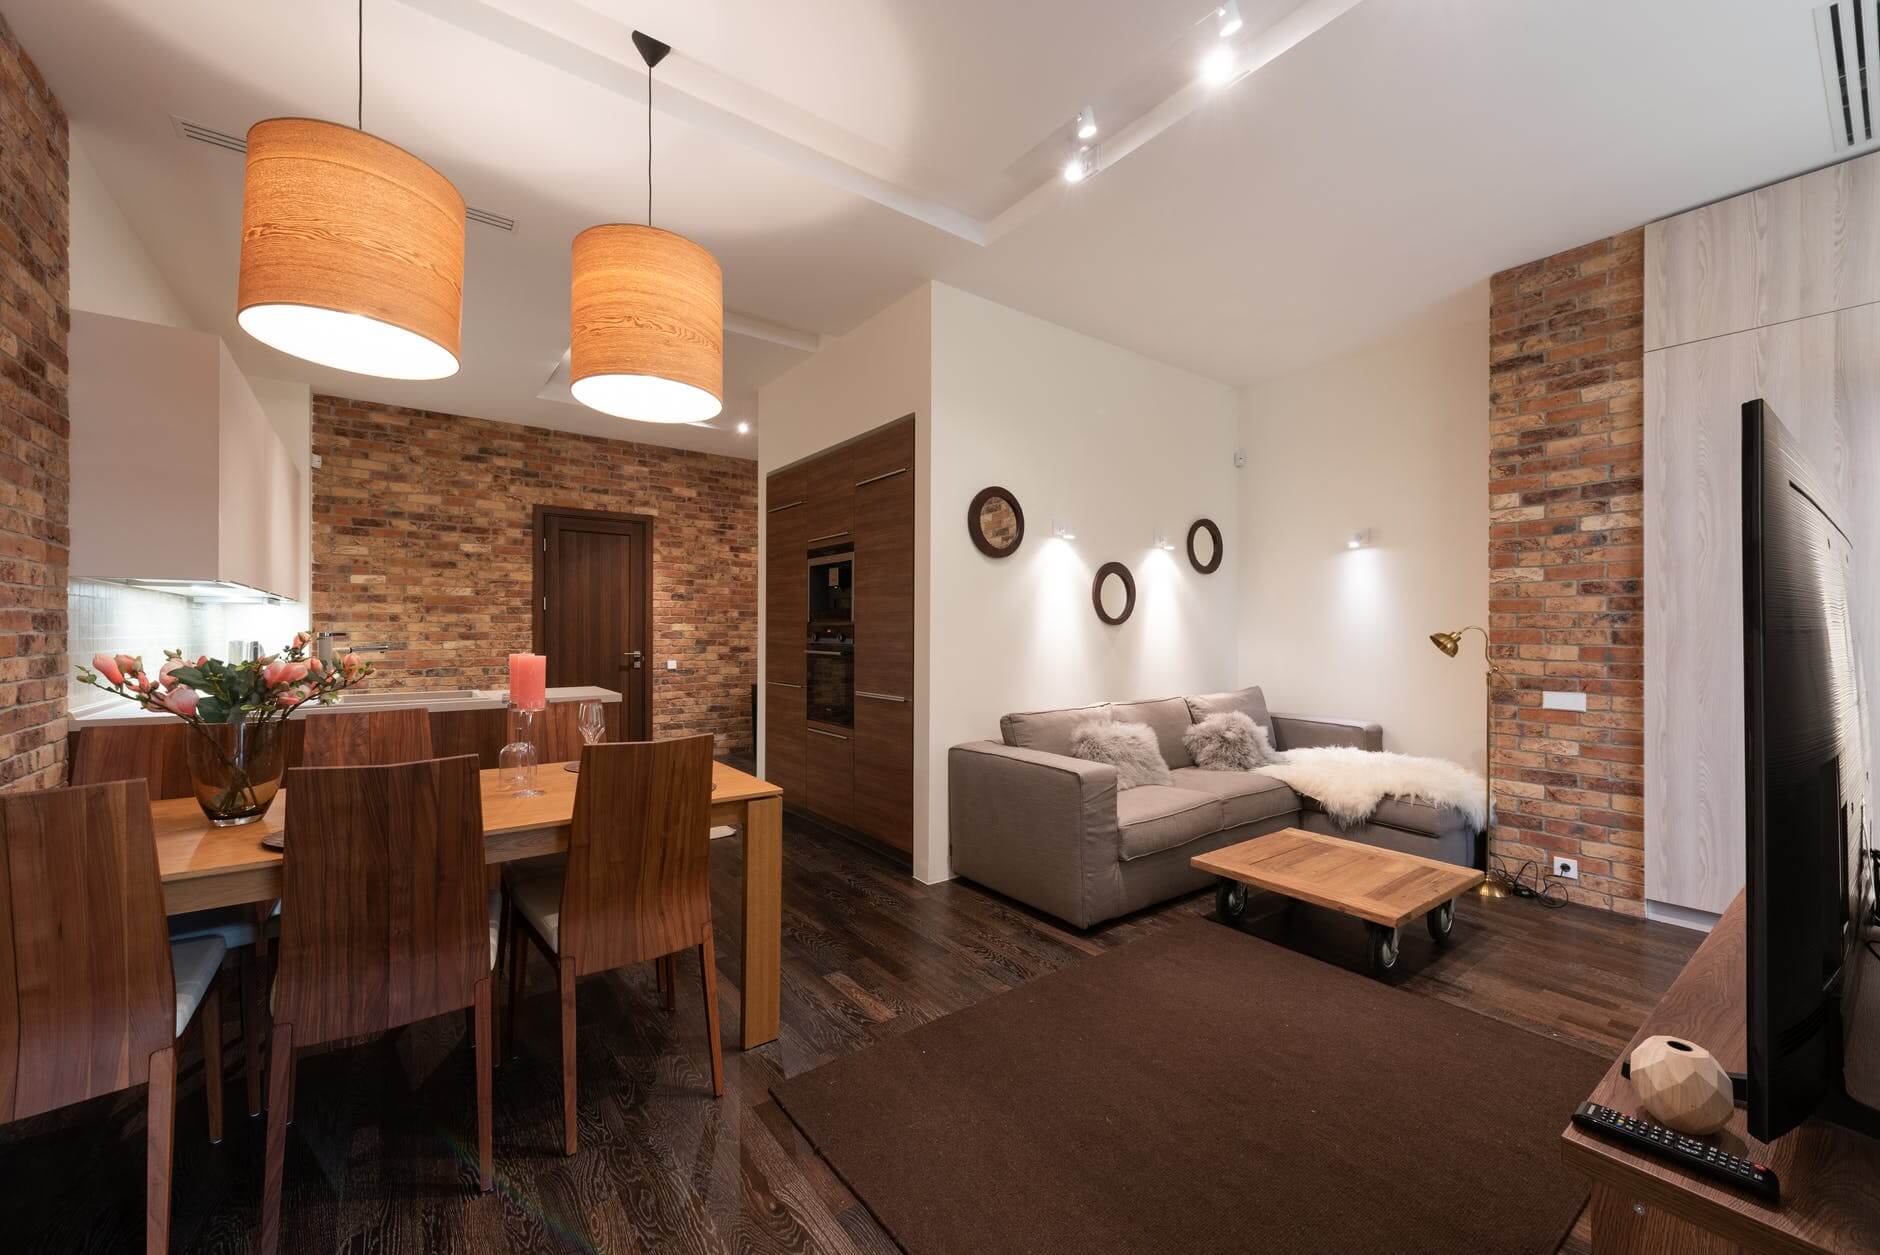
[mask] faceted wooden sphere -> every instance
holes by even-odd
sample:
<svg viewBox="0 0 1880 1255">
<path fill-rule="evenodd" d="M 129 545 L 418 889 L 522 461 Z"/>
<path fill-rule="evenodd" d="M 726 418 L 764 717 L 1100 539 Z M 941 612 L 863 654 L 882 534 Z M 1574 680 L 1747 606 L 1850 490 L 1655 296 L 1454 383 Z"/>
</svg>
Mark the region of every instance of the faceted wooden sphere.
<svg viewBox="0 0 1880 1255">
<path fill-rule="evenodd" d="M 1734 1110 L 1733 1086 L 1727 1071 L 1709 1052 L 1689 1042 L 1665 1036 L 1647 1038 L 1631 1053 L 1630 1078 L 1646 1112 L 1656 1121 L 1679 1132 L 1694 1135 L 1710 1134 L 1725 1126 Z"/>
</svg>

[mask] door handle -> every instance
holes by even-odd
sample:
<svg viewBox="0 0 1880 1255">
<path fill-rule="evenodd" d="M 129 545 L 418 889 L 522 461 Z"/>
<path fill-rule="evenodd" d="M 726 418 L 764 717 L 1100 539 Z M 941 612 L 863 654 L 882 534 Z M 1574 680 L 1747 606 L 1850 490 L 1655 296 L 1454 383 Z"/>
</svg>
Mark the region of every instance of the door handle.
<svg viewBox="0 0 1880 1255">
<path fill-rule="evenodd" d="M 643 651 L 635 650 L 623 654 L 621 666 L 625 668 L 629 666 L 633 669 L 642 669 Z"/>
<path fill-rule="evenodd" d="M 849 737 L 812 727 L 804 729 L 810 733 L 839 740 L 848 741 Z"/>
<path fill-rule="evenodd" d="M 896 703 L 905 703 L 909 701 L 908 697 L 869 691 L 856 690 L 854 694 L 856 697 Z"/>
<path fill-rule="evenodd" d="M 801 689 L 803 685 L 787 682 L 771 680 L 766 682 L 774 686 L 785 687 L 795 689 Z"/>
</svg>

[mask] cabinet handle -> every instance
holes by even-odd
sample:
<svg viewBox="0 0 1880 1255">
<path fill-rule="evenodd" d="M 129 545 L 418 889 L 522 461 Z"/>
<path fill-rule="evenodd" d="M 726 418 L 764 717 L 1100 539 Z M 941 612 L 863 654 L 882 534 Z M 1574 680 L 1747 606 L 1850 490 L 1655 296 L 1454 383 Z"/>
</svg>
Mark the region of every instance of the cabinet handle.
<svg viewBox="0 0 1880 1255">
<path fill-rule="evenodd" d="M 804 505 L 805 501 L 801 499 L 781 505 L 769 507 L 768 513 L 776 513 L 781 512 Z"/>
<path fill-rule="evenodd" d="M 807 656 L 822 657 L 842 657 L 847 656 L 843 651 L 833 650 L 820 650 L 810 649 L 805 651 Z"/>
<path fill-rule="evenodd" d="M 823 541 L 831 540 L 850 535 L 850 531 L 845 530 L 816 537 L 809 538 L 805 543 L 807 545 L 813 545 Z"/>
<path fill-rule="evenodd" d="M 908 697 L 875 692 L 856 690 L 853 696 L 857 697 L 899 703 L 906 703 L 910 700 Z"/>
<path fill-rule="evenodd" d="M 771 680 L 766 683 L 775 686 L 786 687 L 794 689 L 801 689 L 803 685 L 787 682 Z"/>
<path fill-rule="evenodd" d="M 806 731 L 810 733 L 844 741 L 848 741 L 851 738 L 812 727 L 807 727 Z"/>
<path fill-rule="evenodd" d="M 908 472 L 910 467 L 900 467 L 871 477 L 867 479 L 856 482 L 855 487 L 862 487 Z"/>
</svg>

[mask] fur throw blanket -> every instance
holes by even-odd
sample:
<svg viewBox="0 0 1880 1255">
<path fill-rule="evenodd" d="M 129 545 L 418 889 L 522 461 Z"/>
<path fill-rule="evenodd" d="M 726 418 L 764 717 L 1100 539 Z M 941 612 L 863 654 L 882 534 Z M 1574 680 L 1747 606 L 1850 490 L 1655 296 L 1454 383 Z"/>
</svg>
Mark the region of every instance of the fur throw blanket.
<svg viewBox="0 0 1880 1255">
<path fill-rule="evenodd" d="M 1339 825 L 1348 827 L 1368 819 L 1387 795 L 1456 809 L 1466 815 L 1479 832 L 1486 824 L 1486 783 L 1480 774 L 1447 760 L 1341 747 L 1318 747 L 1289 750 L 1259 770 L 1319 802 Z"/>
</svg>

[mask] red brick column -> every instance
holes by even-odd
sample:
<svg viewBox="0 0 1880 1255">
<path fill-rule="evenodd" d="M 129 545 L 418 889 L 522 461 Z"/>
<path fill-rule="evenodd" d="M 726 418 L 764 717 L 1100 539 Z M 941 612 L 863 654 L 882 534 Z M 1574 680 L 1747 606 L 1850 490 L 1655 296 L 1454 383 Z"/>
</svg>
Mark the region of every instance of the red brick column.
<svg viewBox="0 0 1880 1255">
<path fill-rule="evenodd" d="M 1491 653 L 1504 674 L 1492 701 L 1491 745 L 1498 812 L 1491 848 L 1502 861 L 1548 863 L 1555 852 L 1579 859 L 1580 881 L 1566 883 L 1573 900 L 1634 914 L 1643 910 L 1642 290 L 1643 232 L 1633 231 L 1502 272 L 1491 282 L 1490 609 Z M 1542 692 L 1550 689 L 1585 693 L 1586 713 L 1541 709 Z"/>
<path fill-rule="evenodd" d="M 0 211 L 0 433 L 0 789 L 44 788 L 64 783 L 69 544 L 69 413 L 67 389 L 69 309 L 68 128 L 61 106 L 0 17 Z"/>
</svg>

